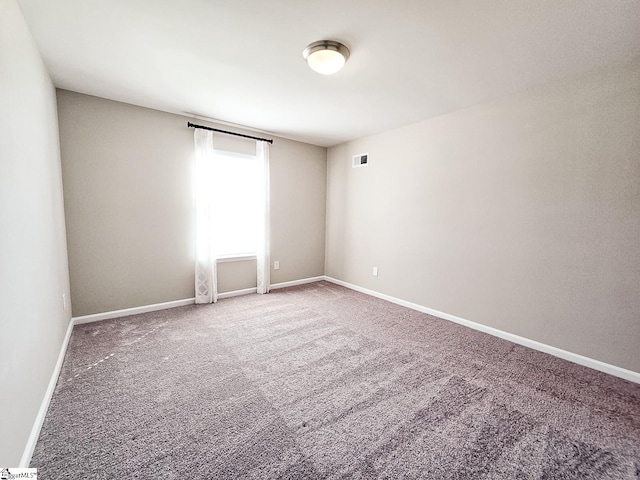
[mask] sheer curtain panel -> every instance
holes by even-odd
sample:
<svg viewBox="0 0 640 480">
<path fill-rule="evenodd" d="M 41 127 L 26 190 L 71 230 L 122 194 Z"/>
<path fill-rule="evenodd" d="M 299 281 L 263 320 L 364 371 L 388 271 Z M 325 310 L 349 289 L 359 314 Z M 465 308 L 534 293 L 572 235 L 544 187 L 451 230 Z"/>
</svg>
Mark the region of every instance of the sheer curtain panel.
<svg viewBox="0 0 640 480">
<path fill-rule="evenodd" d="M 256 155 L 264 173 L 260 183 L 261 187 L 260 197 L 261 201 L 258 206 L 260 213 L 259 222 L 257 254 L 257 293 L 264 294 L 270 292 L 270 198 L 269 151 L 269 143 L 262 141 L 256 141 Z"/>
<path fill-rule="evenodd" d="M 195 291 L 195 303 L 216 303 L 218 298 L 217 283 L 217 259 L 215 245 L 215 223 L 212 185 L 209 179 L 213 178 L 215 165 L 213 145 L 213 132 L 201 129 L 195 129 L 194 133 L 195 149 L 195 182 L 196 226 Z"/>
</svg>

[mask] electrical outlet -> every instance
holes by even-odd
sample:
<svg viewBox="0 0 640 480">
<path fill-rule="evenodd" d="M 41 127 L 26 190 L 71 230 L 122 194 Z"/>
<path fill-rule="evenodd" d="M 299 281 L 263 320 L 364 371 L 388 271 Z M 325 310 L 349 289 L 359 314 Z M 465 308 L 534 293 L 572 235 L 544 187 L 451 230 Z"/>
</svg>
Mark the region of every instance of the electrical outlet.
<svg viewBox="0 0 640 480">
<path fill-rule="evenodd" d="M 62 294 L 63 305 L 63 309 L 66 310 L 67 306 L 66 292 Z"/>
<path fill-rule="evenodd" d="M 373 276 L 378 276 L 378 267 L 374 266 L 373 269 Z"/>
<path fill-rule="evenodd" d="M 274 270 L 279 270 L 280 266 L 280 262 L 278 261 L 274 261 Z"/>
</svg>

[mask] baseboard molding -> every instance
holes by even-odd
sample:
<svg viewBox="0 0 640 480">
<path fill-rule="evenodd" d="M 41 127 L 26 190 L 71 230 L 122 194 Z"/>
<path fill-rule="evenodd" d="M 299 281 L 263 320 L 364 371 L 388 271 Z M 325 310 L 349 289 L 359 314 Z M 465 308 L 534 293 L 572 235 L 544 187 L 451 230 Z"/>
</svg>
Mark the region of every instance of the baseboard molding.
<svg viewBox="0 0 640 480">
<path fill-rule="evenodd" d="M 194 298 L 173 301 L 143 306 L 130 308 L 107 312 L 76 317 L 72 318 L 74 325 L 83 324 L 137 314 L 161 310 L 188 305 L 196 303 Z M 324 280 L 325 276 L 319 276 L 274 284 L 269 287 L 273 290 L 286 287 L 305 284 Z M 218 295 L 218 299 L 229 298 L 242 295 L 256 293 L 257 288 L 251 288 L 243 289 L 220 293 Z"/>
<path fill-rule="evenodd" d="M 316 277 L 311 277 L 303 279 L 272 284 L 270 288 L 273 290 L 300 285 L 317 282 L 325 280 L 325 276 L 318 276 Z"/>
<path fill-rule="evenodd" d="M 323 276 L 319 276 L 317 277 L 313 277 L 291 281 L 283 282 L 270 285 L 270 290 L 275 290 L 292 286 L 301 285 L 321 281 L 326 278 Z M 218 294 L 218 298 L 221 299 L 255 293 L 257 292 L 257 288 L 253 287 L 255 288 L 250 288 L 226 292 Z"/>
<path fill-rule="evenodd" d="M 173 301 L 143 306 L 130 308 L 107 312 L 76 317 L 72 318 L 74 325 L 83 324 L 137 314 L 161 310 L 188 305 L 195 303 L 195 298 L 186 299 Z M 274 290 L 291 286 L 299 285 L 321 281 L 325 279 L 324 275 L 274 284 L 270 288 Z M 257 288 L 251 288 L 243 289 L 220 293 L 218 295 L 218 299 L 229 298 L 249 294 L 256 293 Z"/>
<path fill-rule="evenodd" d="M 196 299 L 192 298 L 186 299 L 173 301 L 149 305 L 124 309 L 113 311 L 76 317 L 72 319 L 75 325 L 116 318 L 137 314 L 161 310 L 194 304 Z"/>
<path fill-rule="evenodd" d="M 640 383 L 640 373 L 626 369 L 555 347 L 475 322 L 443 312 L 381 293 L 330 277 L 325 275 L 324 280 L 347 288 L 409 308 L 441 318 L 512 342 L 536 350 L 609 374 L 635 383 Z"/>
<path fill-rule="evenodd" d="M 19 468 L 28 468 L 43 424 L 55 389 L 73 329 L 74 323 L 73 319 L 70 319 L 66 333 L 60 348 L 59 355 L 46 390 L 39 410 L 35 420 L 20 461 Z"/>
<path fill-rule="evenodd" d="M 218 295 L 218 299 L 222 299 L 227 298 L 244 295 L 255 293 L 257 292 L 257 287 L 252 287 L 254 288 L 250 288 L 232 291 L 220 293 Z"/>
</svg>

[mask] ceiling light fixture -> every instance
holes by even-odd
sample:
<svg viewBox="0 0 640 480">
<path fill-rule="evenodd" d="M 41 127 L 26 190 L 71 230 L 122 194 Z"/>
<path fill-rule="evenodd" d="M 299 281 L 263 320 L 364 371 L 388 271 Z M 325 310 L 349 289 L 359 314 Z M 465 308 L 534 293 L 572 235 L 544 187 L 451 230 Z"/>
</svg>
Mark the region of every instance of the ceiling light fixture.
<svg viewBox="0 0 640 480">
<path fill-rule="evenodd" d="M 339 71 L 344 65 L 350 55 L 349 50 L 346 45 L 336 41 L 328 40 L 321 40 L 309 44 L 303 51 L 303 56 L 310 68 L 318 73 L 325 75 L 330 75 Z"/>
</svg>

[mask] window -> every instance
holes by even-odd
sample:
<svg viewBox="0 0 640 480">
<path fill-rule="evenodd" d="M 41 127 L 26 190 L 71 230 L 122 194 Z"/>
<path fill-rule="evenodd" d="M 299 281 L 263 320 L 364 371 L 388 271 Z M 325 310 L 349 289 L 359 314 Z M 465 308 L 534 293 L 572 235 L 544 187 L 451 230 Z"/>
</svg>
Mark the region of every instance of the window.
<svg viewBox="0 0 640 480">
<path fill-rule="evenodd" d="M 256 255 L 259 238 L 259 229 L 261 197 L 261 183 L 262 169 L 258 160 L 255 156 L 232 153 L 216 150 L 210 178 L 212 183 L 210 192 L 212 204 L 216 206 L 213 213 L 215 229 L 213 246 L 217 257 L 231 257 L 251 255 Z"/>
<path fill-rule="evenodd" d="M 204 129 L 196 128 L 194 135 L 195 150 L 194 154 L 195 172 L 194 180 L 195 232 L 195 303 L 215 303 L 218 297 L 217 288 L 217 264 L 219 259 L 228 261 L 253 256 L 256 260 L 256 290 L 258 294 L 268 293 L 270 285 L 269 254 L 269 143 L 261 141 L 256 143 L 256 155 L 244 155 L 213 150 L 213 133 Z"/>
</svg>

